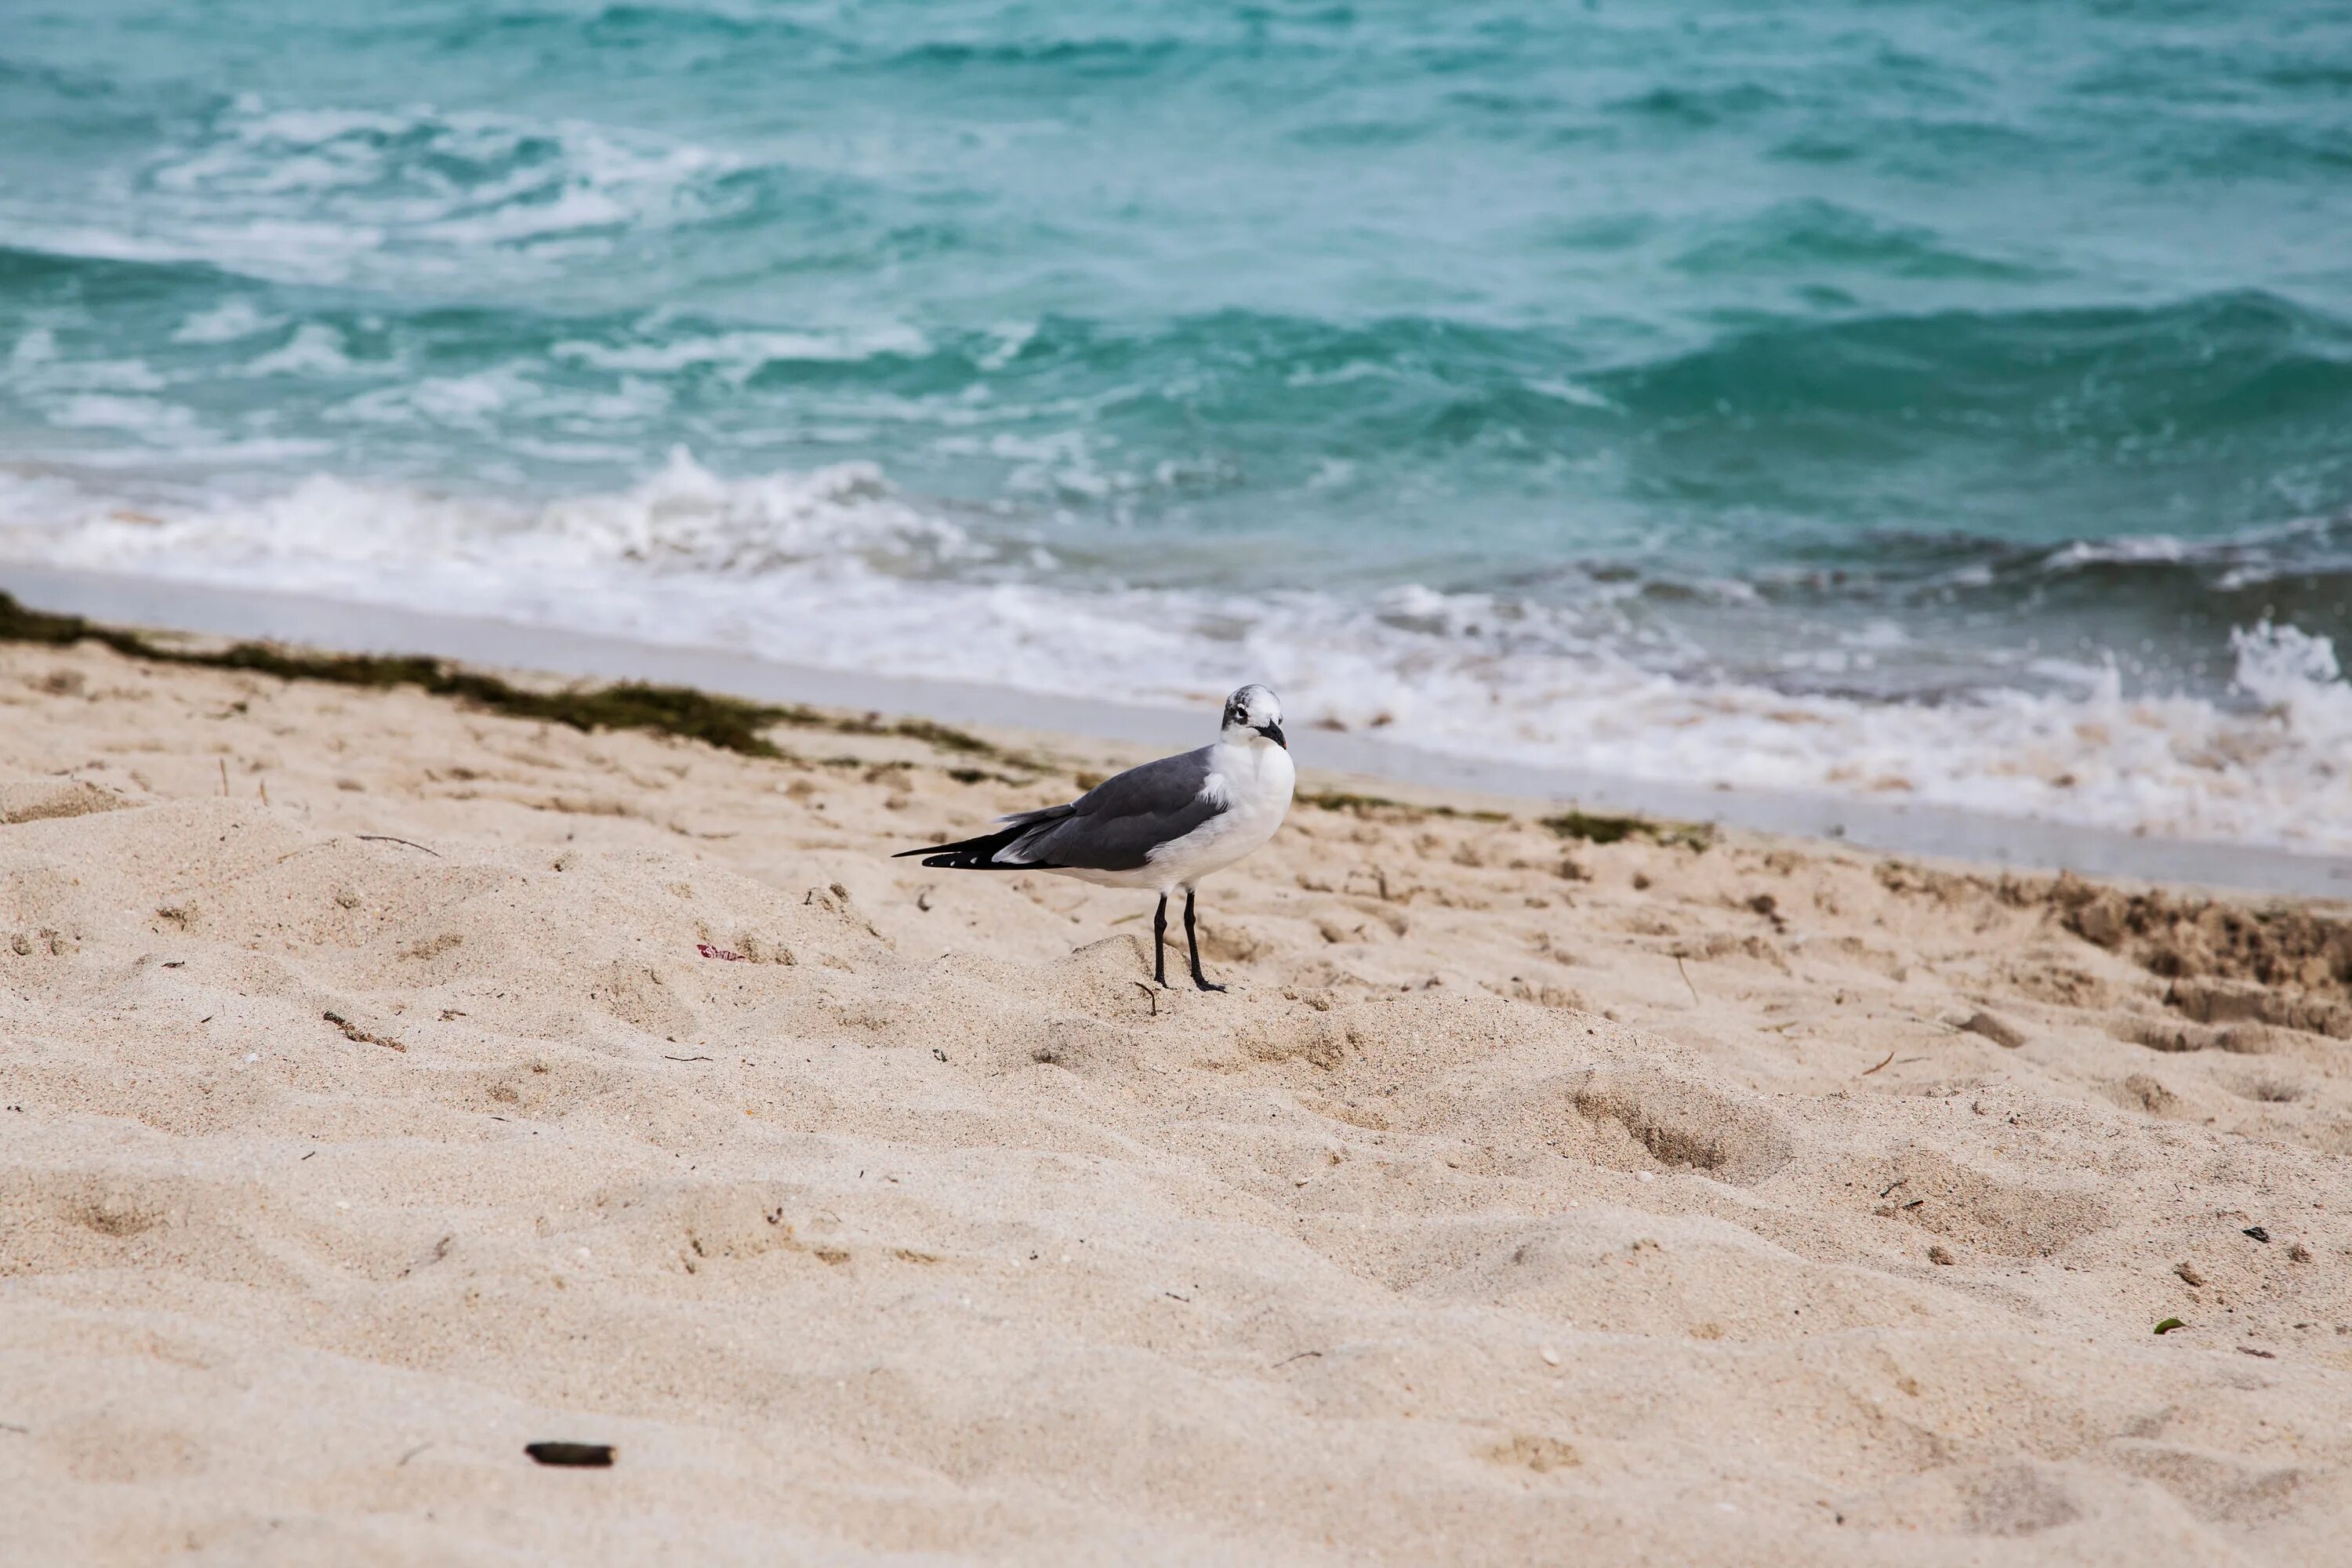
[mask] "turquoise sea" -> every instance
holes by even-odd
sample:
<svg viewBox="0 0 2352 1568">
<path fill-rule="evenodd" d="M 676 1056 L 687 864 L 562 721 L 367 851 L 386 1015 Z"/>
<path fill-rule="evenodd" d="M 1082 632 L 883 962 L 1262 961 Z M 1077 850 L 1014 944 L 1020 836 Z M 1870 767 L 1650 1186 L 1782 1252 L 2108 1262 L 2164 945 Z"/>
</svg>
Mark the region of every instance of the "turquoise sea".
<svg viewBox="0 0 2352 1568">
<path fill-rule="evenodd" d="M 1670 778 L 1876 794 L 2204 837 L 2352 847 L 2352 12 L 2338 4 L 1916 3 L 1065 5 L 11 0 L 0 20 L 0 558 L 257 584 L 1034 689 L 1045 727 L 1058 693 L 1193 702 L 1245 676 L 1276 682 L 1295 716 L 1444 750 Z"/>
</svg>

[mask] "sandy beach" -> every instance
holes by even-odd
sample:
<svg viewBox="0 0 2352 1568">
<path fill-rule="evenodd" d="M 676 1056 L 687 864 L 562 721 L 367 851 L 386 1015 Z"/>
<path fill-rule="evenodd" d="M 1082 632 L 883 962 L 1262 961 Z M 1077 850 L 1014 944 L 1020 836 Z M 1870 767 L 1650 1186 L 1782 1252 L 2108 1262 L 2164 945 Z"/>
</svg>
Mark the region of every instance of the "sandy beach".
<svg viewBox="0 0 2352 1568">
<path fill-rule="evenodd" d="M 1207 956 L 1224 996 L 1149 984 L 1150 900 L 1039 875 L 952 875 L 887 857 L 1069 794 L 1145 753 L 1072 738 L 810 712 L 763 732 L 778 755 L 491 712 L 460 699 L 0 643 L 0 1560 L 15 1563 L 2320 1563 L 2352 1536 L 2352 914 L 1886 858 L 1833 845 L 1559 816 L 1557 807 L 1316 779 L 1270 847 L 1202 889 Z M 610 1469 L 541 1468 L 523 1449 L 543 1439 L 614 1445 Z"/>
</svg>

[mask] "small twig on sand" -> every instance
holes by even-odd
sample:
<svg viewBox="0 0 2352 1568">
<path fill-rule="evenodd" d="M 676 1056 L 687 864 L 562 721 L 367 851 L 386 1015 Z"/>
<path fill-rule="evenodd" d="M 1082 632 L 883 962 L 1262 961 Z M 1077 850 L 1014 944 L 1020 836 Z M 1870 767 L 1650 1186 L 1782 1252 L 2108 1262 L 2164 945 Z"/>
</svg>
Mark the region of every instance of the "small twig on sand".
<svg viewBox="0 0 2352 1568">
<path fill-rule="evenodd" d="M 1276 1369 L 1297 1360 L 1307 1358 L 1320 1358 L 1325 1352 L 1318 1350 L 1307 1350 L 1296 1353 L 1273 1364 Z"/>
<path fill-rule="evenodd" d="M 389 842 L 417 849 L 439 858 L 438 852 L 420 844 L 393 836 L 362 834 L 354 837 L 362 841 Z"/>
<path fill-rule="evenodd" d="M 674 1056 L 666 1054 L 664 1059 L 677 1062 L 709 1062 L 715 1058 L 706 1055 L 689 1056 Z"/>
<path fill-rule="evenodd" d="M 408 1047 L 396 1038 L 373 1033 L 360 1026 L 338 1013 L 330 1011 L 322 1014 L 323 1020 L 334 1026 L 352 1042 L 376 1045 L 388 1047 L 398 1052 L 405 1053 Z"/>
<path fill-rule="evenodd" d="M 1865 1069 L 1859 1076 L 1870 1076 L 1886 1066 L 1893 1061 L 1895 1055 L 1895 1050 L 1891 1048 L 1886 1057 L 1872 1068 Z"/>
<path fill-rule="evenodd" d="M 1150 1005 L 1150 1016 L 1156 1017 L 1158 993 L 1155 987 L 1143 982 L 1139 980 L 1130 982 L 1145 991 Z"/>
<path fill-rule="evenodd" d="M 418 1446 L 411 1449 L 397 1461 L 395 1468 L 404 1467 L 410 1460 L 435 1446 L 429 1442 Z"/>
<path fill-rule="evenodd" d="M 220 773 L 222 797 L 226 798 L 229 795 L 229 783 L 226 766 L 226 758 L 217 759 Z"/>
<path fill-rule="evenodd" d="M 1678 953 L 1675 955 L 1678 971 L 1684 979 L 1696 1005 L 1699 1003 L 1700 999 L 1684 964 L 1683 957 Z"/>
</svg>

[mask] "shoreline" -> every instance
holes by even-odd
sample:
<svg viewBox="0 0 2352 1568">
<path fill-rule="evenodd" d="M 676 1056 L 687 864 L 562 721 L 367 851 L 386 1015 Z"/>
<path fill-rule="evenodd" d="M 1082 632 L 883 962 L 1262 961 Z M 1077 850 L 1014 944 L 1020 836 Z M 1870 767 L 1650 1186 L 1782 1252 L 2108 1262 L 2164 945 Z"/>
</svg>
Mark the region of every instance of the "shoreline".
<svg viewBox="0 0 2352 1568">
<path fill-rule="evenodd" d="M 419 655 L 499 668 L 533 670 L 572 679 L 646 680 L 760 702 L 803 704 L 1166 750 L 1196 743 L 1202 721 L 1192 712 L 943 679 L 884 677 L 769 661 L 706 646 L 656 644 L 475 616 L 443 616 L 359 603 L 149 577 L 0 563 L 0 587 L 31 609 L 201 636 L 250 638 L 363 655 Z M 1301 769 L 1356 781 L 1682 821 L 2020 871 L 2071 871 L 2088 878 L 2336 900 L 2352 898 L 2352 857 L 2315 855 L 2223 842 L 2167 839 L 2054 821 L 1799 792 L 1696 786 L 1434 752 L 1352 734 L 1303 729 L 1292 741 Z"/>
</svg>

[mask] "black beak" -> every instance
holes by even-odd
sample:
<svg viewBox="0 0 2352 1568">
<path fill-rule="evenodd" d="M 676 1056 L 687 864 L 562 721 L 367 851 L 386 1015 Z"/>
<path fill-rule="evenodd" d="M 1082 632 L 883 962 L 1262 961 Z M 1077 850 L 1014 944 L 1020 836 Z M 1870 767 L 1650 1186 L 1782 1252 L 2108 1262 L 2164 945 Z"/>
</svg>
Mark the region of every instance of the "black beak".
<svg viewBox="0 0 2352 1568">
<path fill-rule="evenodd" d="M 1279 723 L 1268 723 L 1257 727 L 1257 732 L 1286 750 L 1286 742 Z"/>
</svg>

